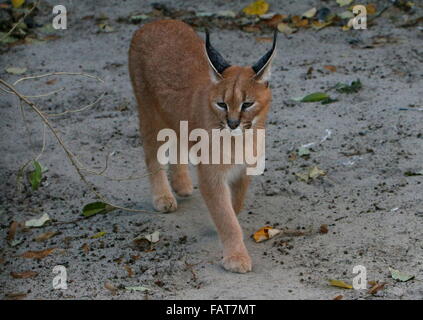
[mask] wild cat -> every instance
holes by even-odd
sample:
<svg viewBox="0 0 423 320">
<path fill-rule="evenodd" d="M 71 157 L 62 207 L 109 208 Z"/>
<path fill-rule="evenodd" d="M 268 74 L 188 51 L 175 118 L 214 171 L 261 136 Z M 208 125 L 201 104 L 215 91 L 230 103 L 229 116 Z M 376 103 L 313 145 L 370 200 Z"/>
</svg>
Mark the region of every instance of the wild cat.
<svg viewBox="0 0 423 320">
<path fill-rule="evenodd" d="M 171 190 L 181 197 L 192 195 L 193 185 L 187 164 L 170 164 L 170 184 L 166 172 L 157 159 L 157 153 L 161 143 L 156 139 L 161 129 L 169 128 L 179 132 L 180 121 L 188 121 L 189 129 L 200 128 L 210 131 L 217 128 L 225 128 L 233 132 L 248 129 L 264 129 L 267 115 L 271 101 L 271 93 L 269 82 L 271 64 L 276 52 L 276 31 L 271 49 L 251 67 L 231 66 L 210 43 L 207 31 L 205 43 L 191 27 L 182 22 L 173 20 L 163 20 L 146 24 L 134 33 L 129 50 L 129 73 L 139 109 L 140 129 L 151 188 L 154 208 L 161 212 L 170 212 L 177 209 L 177 202 Z M 237 164 L 207 164 L 199 163 L 197 167 L 200 191 L 215 224 L 223 247 L 223 257 L 222 264 L 225 269 L 243 274 L 252 270 L 252 262 L 244 243 L 242 230 L 236 215 L 241 211 L 250 179 L 246 172 L 246 166 Z"/>
</svg>

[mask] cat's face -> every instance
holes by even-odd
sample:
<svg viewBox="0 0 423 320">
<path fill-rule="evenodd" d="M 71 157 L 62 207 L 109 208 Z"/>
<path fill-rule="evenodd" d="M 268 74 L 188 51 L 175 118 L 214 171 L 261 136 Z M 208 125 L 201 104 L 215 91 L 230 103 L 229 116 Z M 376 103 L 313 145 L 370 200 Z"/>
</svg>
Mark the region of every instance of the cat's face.
<svg viewBox="0 0 423 320">
<path fill-rule="evenodd" d="M 220 128 L 226 128 L 232 131 L 234 130 L 241 131 L 245 129 L 256 128 L 263 128 L 267 112 L 268 112 L 271 100 L 271 91 L 268 85 L 267 81 L 257 81 L 255 78 L 255 73 L 251 67 L 246 67 L 230 66 L 222 74 L 222 78 L 214 84 L 210 97 L 209 106 L 213 113 L 218 117 L 220 124 Z"/>
</svg>

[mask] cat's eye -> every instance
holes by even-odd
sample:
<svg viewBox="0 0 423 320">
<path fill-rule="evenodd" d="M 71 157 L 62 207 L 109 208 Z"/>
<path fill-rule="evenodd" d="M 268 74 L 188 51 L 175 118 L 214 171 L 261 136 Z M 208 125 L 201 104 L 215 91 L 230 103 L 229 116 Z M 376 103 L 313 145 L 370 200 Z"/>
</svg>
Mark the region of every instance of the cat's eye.
<svg viewBox="0 0 423 320">
<path fill-rule="evenodd" d="M 224 110 L 227 110 L 228 108 L 227 104 L 224 102 L 218 102 L 216 103 L 218 107 Z"/>
<path fill-rule="evenodd" d="M 245 110 L 253 106 L 254 104 L 254 102 L 244 102 L 242 105 L 242 110 Z"/>
</svg>

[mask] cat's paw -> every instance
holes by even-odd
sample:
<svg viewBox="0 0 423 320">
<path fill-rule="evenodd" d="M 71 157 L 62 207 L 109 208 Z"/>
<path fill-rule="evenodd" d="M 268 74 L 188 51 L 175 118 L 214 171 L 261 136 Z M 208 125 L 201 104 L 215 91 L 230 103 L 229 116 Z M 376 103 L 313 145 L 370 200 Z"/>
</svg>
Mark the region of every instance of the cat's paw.
<svg viewBox="0 0 423 320">
<path fill-rule="evenodd" d="M 172 212 L 176 210 L 177 208 L 177 202 L 175 198 L 172 194 L 168 195 L 164 195 L 157 197 L 156 196 L 153 200 L 153 204 L 156 211 L 167 213 L 168 212 Z"/>
<path fill-rule="evenodd" d="M 246 273 L 251 271 L 252 269 L 252 264 L 250 256 L 247 254 L 240 253 L 236 253 L 224 257 L 222 261 L 222 266 L 227 270 L 232 272 L 241 273 Z"/>
<path fill-rule="evenodd" d="M 183 178 L 179 179 L 174 179 L 172 182 L 172 188 L 178 196 L 182 197 L 186 197 L 190 196 L 193 192 L 193 186 L 191 180 L 187 178 Z"/>
</svg>

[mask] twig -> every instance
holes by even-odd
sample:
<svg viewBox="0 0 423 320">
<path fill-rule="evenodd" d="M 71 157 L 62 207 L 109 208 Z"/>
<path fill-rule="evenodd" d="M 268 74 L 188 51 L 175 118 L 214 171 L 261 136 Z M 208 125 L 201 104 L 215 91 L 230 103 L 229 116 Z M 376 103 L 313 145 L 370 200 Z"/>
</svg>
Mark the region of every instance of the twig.
<svg viewBox="0 0 423 320">
<path fill-rule="evenodd" d="M 139 212 L 150 213 L 150 211 L 137 209 L 133 209 L 120 206 L 110 203 L 102 194 L 98 192 L 93 184 L 89 182 L 83 174 L 80 168 L 75 160 L 74 156 L 65 144 L 64 142 L 58 134 L 56 129 L 52 125 L 49 121 L 47 117 L 35 104 L 23 95 L 16 90 L 12 85 L 1 79 L 0 80 L 0 84 L 6 87 L 22 101 L 26 103 L 42 120 L 45 125 L 49 128 L 69 159 L 71 163 L 77 172 L 82 181 L 89 187 L 94 194 L 106 204 L 116 209 L 119 209 L 131 212 Z"/>
<path fill-rule="evenodd" d="M 37 0 L 39 1 L 35 2 L 31 9 L 20 19 L 19 20 L 0 40 L 1 43 L 5 38 L 6 38 L 15 30 L 18 25 L 22 23 L 27 16 L 37 7 L 40 1 L 41 0 Z"/>
</svg>

